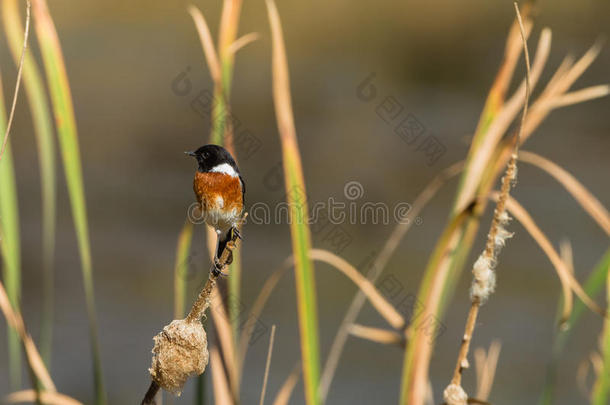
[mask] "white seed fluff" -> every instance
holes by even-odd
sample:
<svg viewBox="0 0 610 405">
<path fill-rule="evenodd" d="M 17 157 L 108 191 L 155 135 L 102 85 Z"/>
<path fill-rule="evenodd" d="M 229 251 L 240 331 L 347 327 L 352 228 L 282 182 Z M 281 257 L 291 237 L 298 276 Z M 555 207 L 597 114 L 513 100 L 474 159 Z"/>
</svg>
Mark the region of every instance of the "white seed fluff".
<svg viewBox="0 0 610 405">
<path fill-rule="evenodd" d="M 460 385 L 454 384 L 450 384 L 444 391 L 443 396 L 445 401 L 447 405 L 467 405 L 468 396 L 464 390 Z"/>
<path fill-rule="evenodd" d="M 491 294 L 495 289 L 496 278 L 495 277 L 495 272 L 493 271 L 492 264 L 489 258 L 482 254 L 478 258 L 473 267 L 473 280 L 470 291 L 471 300 L 478 299 L 483 303 Z"/>
</svg>

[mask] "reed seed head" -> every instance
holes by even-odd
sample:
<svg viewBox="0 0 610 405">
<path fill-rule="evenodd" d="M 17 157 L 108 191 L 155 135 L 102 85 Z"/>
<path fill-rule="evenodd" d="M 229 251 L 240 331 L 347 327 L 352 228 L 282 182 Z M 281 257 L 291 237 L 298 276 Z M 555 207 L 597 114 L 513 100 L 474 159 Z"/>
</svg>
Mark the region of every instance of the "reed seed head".
<svg viewBox="0 0 610 405">
<path fill-rule="evenodd" d="M 154 337 L 154 343 L 152 364 L 149 371 L 153 380 L 162 388 L 176 395 L 180 395 L 186 380 L 192 376 L 202 374 L 207 366 L 209 358 L 206 333 L 200 321 L 187 322 L 186 320 L 174 320 L 168 325 L 164 327 L 162 332 Z"/>
<path fill-rule="evenodd" d="M 445 401 L 447 405 L 467 405 L 468 396 L 464 390 L 460 385 L 456 384 L 450 384 L 444 391 L 443 396 Z"/>
</svg>

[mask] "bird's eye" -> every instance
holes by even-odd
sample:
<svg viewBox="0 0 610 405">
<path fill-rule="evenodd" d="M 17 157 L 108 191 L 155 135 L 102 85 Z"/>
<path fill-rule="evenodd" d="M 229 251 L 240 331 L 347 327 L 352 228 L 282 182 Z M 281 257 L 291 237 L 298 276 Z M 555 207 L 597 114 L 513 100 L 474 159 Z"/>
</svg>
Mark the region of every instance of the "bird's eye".
<svg viewBox="0 0 610 405">
<path fill-rule="evenodd" d="M 203 154 L 203 158 L 205 159 L 209 158 L 209 154 L 208 152 L 204 152 Z"/>
</svg>

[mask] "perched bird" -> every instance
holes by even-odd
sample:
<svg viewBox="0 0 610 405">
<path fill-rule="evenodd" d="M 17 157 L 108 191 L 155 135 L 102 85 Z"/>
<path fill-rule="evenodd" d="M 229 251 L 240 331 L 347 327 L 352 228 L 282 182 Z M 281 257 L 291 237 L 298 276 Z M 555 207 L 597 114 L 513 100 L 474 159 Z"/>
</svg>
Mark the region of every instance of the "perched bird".
<svg viewBox="0 0 610 405">
<path fill-rule="evenodd" d="M 198 168 L 195 174 L 193 187 L 204 221 L 216 230 L 217 236 L 217 245 L 215 262 L 215 271 L 219 271 L 219 260 L 228 242 L 232 237 L 234 232 L 240 238 L 237 226 L 242 218 L 244 207 L 245 184 L 235 161 L 229 152 L 221 146 L 210 144 L 201 147 L 194 151 L 184 153 L 197 159 Z M 232 254 L 229 255 L 228 263 L 232 262 Z"/>
</svg>

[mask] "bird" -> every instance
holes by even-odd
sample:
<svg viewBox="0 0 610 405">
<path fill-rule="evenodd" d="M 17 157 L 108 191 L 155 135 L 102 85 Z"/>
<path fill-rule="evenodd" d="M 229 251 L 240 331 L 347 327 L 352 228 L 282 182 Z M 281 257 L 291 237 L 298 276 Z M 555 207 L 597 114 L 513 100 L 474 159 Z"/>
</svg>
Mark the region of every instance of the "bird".
<svg viewBox="0 0 610 405">
<path fill-rule="evenodd" d="M 238 226 L 242 218 L 244 210 L 245 184 L 235 160 L 229 152 L 221 146 L 213 144 L 207 144 L 193 151 L 187 151 L 186 154 L 195 158 L 197 162 L 197 169 L 194 176 L 193 188 L 203 219 L 207 224 L 215 229 L 217 236 L 217 242 L 214 263 L 212 271 L 219 274 L 221 270 L 219 260 L 227 244 L 234 235 L 241 238 Z M 227 265 L 232 262 L 232 252 L 228 253 Z"/>
</svg>

